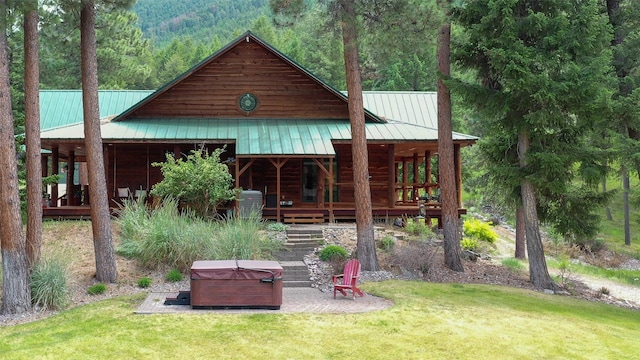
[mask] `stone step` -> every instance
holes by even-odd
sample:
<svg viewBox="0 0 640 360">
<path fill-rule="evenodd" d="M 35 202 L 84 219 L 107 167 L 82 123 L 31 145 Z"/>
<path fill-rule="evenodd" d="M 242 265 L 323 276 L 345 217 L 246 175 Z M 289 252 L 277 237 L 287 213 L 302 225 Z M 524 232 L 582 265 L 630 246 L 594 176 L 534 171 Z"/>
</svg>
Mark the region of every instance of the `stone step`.
<svg viewBox="0 0 640 360">
<path fill-rule="evenodd" d="M 319 241 L 292 241 L 290 240 L 283 244 L 287 248 L 312 248 L 312 249 L 317 247 L 321 245 Z"/>
<path fill-rule="evenodd" d="M 283 287 L 290 287 L 288 288 L 297 287 L 311 287 L 311 281 L 307 280 L 308 281 L 284 281 L 283 283 Z"/>
<path fill-rule="evenodd" d="M 273 255 L 279 261 L 302 261 L 305 255 L 307 255 L 313 252 L 313 249 L 298 249 L 294 250 L 283 250 L 278 252 Z"/>
<path fill-rule="evenodd" d="M 288 229 L 286 232 L 287 236 L 299 237 L 302 236 L 323 237 L 323 233 L 322 229 L 315 230 L 311 229 Z"/>
<path fill-rule="evenodd" d="M 297 260 L 299 261 L 280 261 L 279 263 L 280 265 L 283 269 L 285 271 L 289 269 L 292 270 L 300 270 L 302 269 L 307 270 L 307 265 L 301 260 Z"/>
<path fill-rule="evenodd" d="M 280 261 L 280 265 L 282 266 L 284 275 L 283 282 L 283 287 L 310 287 L 311 285 L 310 277 L 307 266 L 304 262 L 299 260 L 297 261 Z"/>
<path fill-rule="evenodd" d="M 311 241 L 320 242 L 324 240 L 323 236 L 322 235 L 318 236 L 308 235 L 310 234 L 303 234 L 305 235 L 297 236 L 292 236 L 288 235 L 287 237 L 287 241 L 293 242 L 306 241 Z"/>
</svg>

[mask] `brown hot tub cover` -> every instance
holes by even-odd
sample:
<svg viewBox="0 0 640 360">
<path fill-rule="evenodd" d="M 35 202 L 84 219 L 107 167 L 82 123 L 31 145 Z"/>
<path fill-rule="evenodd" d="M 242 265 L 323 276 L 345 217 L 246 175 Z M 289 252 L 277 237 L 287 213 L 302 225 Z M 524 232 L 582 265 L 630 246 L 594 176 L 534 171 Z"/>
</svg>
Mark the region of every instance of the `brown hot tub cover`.
<svg viewBox="0 0 640 360">
<path fill-rule="evenodd" d="M 191 307 L 233 307 L 262 308 L 279 309 L 282 303 L 282 285 L 283 269 L 277 261 L 242 260 L 221 260 L 195 261 L 191 268 Z"/>
</svg>

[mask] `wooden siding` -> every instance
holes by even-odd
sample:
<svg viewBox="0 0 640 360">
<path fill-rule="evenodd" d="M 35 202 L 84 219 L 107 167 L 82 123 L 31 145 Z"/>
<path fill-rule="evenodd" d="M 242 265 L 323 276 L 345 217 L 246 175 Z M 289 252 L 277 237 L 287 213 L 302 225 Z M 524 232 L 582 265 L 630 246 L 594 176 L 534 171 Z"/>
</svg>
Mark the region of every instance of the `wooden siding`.
<svg viewBox="0 0 640 360">
<path fill-rule="evenodd" d="M 233 118 L 241 117 L 258 118 L 325 118 L 348 119 L 348 111 L 347 104 L 302 72 L 286 63 L 258 43 L 252 41 L 241 43 L 234 48 L 214 59 L 209 63 L 134 112 L 130 117 L 188 117 Z M 238 98 L 245 93 L 252 93 L 258 97 L 258 105 L 255 111 L 247 114 L 238 107 Z"/>
</svg>

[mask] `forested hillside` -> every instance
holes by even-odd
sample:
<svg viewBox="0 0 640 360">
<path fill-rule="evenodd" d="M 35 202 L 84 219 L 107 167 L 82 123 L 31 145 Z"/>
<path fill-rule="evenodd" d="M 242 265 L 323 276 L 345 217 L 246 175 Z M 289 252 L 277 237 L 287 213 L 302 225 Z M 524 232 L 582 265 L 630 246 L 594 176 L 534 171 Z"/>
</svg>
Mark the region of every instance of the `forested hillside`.
<svg viewBox="0 0 640 360">
<path fill-rule="evenodd" d="M 132 10 L 138 15 L 140 26 L 146 38 L 152 39 L 155 45 L 161 47 L 167 45 L 176 37 L 187 36 L 202 42 L 210 42 L 216 34 L 219 38 L 226 38 L 230 36 L 238 29 L 246 30 L 256 18 L 268 11 L 268 0 L 184 0 L 180 1 L 170 0 L 138 0 Z"/>
</svg>

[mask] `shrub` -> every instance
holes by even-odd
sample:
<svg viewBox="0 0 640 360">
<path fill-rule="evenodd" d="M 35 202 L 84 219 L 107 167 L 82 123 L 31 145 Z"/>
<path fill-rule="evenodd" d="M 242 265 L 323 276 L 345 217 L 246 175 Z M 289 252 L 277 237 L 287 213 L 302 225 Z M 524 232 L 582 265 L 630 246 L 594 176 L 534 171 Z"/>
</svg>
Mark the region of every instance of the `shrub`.
<svg viewBox="0 0 640 360">
<path fill-rule="evenodd" d="M 479 243 L 477 239 L 473 238 L 466 237 L 461 240 L 461 248 L 465 250 L 474 251 L 474 252 L 478 250 L 479 248 Z"/>
<path fill-rule="evenodd" d="M 428 226 L 423 222 L 415 219 L 407 219 L 405 222 L 405 230 L 408 234 L 422 237 L 426 237 L 432 233 Z"/>
<path fill-rule="evenodd" d="M 428 273 L 436 260 L 436 255 L 440 248 L 427 241 L 410 241 L 401 246 L 394 246 L 391 258 L 391 263 L 395 266 L 412 271 L 416 270 L 421 272 L 424 274 Z"/>
<path fill-rule="evenodd" d="M 592 253 L 594 254 L 606 249 L 606 243 L 604 239 L 600 238 L 591 238 L 587 239 L 574 239 L 572 242 L 580 247 L 580 249 L 587 253 Z"/>
<path fill-rule="evenodd" d="M 93 285 L 88 288 L 88 294 L 93 295 L 99 295 L 104 293 L 105 292 L 107 288 L 105 284 L 101 283 L 98 283 Z"/>
<path fill-rule="evenodd" d="M 269 231 L 280 232 L 284 232 L 288 230 L 289 226 L 288 226 L 285 224 L 278 222 L 271 222 L 266 225 L 266 229 Z"/>
<path fill-rule="evenodd" d="M 330 261 L 343 260 L 348 257 L 348 253 L 346 249 L 338 245 L 329 245 L 320 250 L 319 255 L 320 260 L 325 261 Z"/>
<path fill-rule="evenodd" d="M 47 309 L 59 310 L 64 308 L 68 305 L 70 298 L 70 294 L 68 285 L 69 277 L 69 270 L 68 263 L 60 258 L 50 258 L 44 259 L 33 268 L 30 277 L 30 285 L 33 305 L 39 307 Z"/>
<path fill-rule="evenodd" d="M 177 282 L 182 280 L 183 278 L 183 276 L 181 272 L 177 269 L 171 269 L 167 274 L 165 278 L 168 281 L 173 282 Z"/>
<path fill-rule="evenodd" d="M 385 251 L 387 251 L 391 249 L 395 243 L 395 238 L 389 235 L 387 235 L 381 239 L 380 242 L 380 247 Z"/>
<path fill-rule="evenodd" d="M 502 265 L 512 270 L 516 271 L 520 271 L 525 269 L 525 265 L 519 260 L 514 258 L 506 258 L 501 261 Z"/>
<path fill-rule="evenodd" d="M 143 277 L 139 279 L 137 283 L 140 288 L 147 288 L 151 285 L 152 281 L 152 279 L 148 277 Z"/>
<path fill-rule="evenodd" d="M 497 241 L 498 237 L 497 233 L 493 230 L 490 223 L 484 222 L 478 219 L 474 218 L 467 218 L 464 222 L 463 229 L 466 236 L 473 238 L 493 244 Z"/>
<path fill-rule="evenodd" d="M 210 153 L 205 147 L 197 150 L 192 150 L 185 159 L 179 156 L 175 158 L 173 154 L 167 153 L 165 162 L 154 162 L 151 166 L 160 167 L 163 177 L 162 181 L 153 186 L 151 194 L 165 198 L 170 197 L 178 199 L 195 211 L 198 216 L 205 218 L 215 214 L 217 206 L 225 202 L 234 199 L 239 192 L 233 188 L 234 181 L 227 165 L 221 162 L 220 156 L 226 148 L 218 148 Z"/>
</svg>

